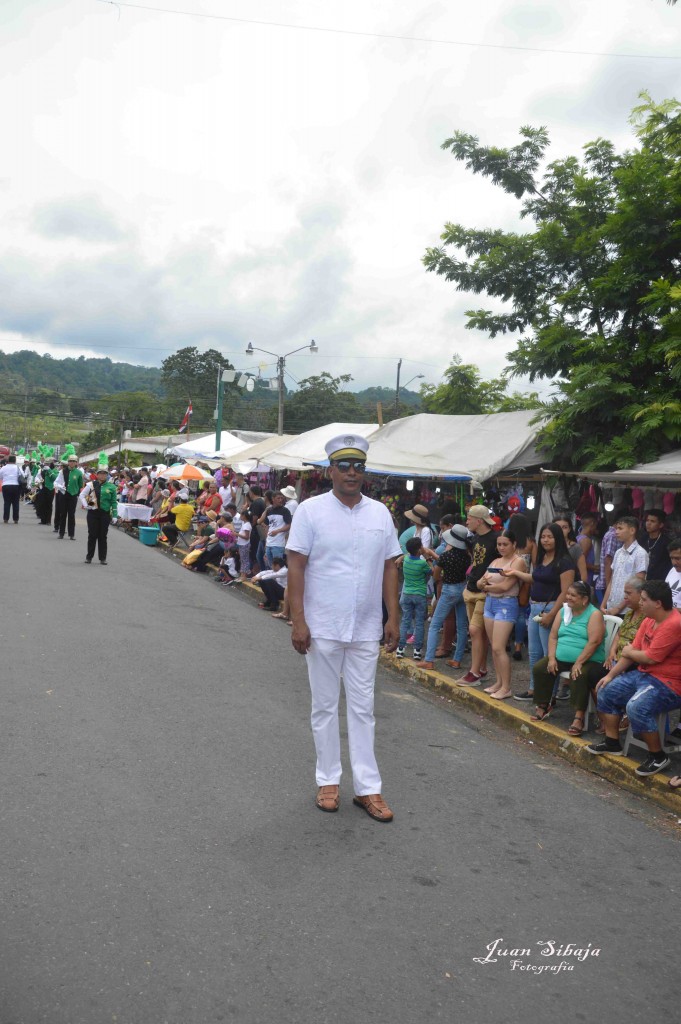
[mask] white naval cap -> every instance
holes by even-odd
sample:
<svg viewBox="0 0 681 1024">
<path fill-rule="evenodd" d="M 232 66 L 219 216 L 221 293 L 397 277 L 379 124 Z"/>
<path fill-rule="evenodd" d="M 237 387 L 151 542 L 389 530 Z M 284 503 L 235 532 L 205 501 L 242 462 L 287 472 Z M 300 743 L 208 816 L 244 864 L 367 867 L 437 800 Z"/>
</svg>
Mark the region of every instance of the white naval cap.
<svg viewBox="0 0 681 1024">
<path fill-rule="evenodd" d="M 352 434 L 340 434 L 328 441 L 325 446 L 325 451 L 328 458 L 333 459 L 351 458 L 366 459 L 369 445 L 369 443 L 363 436 Z"/>
</svg>

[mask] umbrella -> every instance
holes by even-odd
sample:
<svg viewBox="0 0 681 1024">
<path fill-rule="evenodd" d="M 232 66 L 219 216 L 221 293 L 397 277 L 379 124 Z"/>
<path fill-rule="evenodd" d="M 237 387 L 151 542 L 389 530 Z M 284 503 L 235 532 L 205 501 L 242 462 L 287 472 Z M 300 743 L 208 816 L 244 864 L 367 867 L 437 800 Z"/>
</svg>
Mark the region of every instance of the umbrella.
<svg viewBox="0 0 681 1024">
<path fill-rule="evenodd" d="M 196 466 L 185 464 L 176 464 L 164 470 L 160 475 L 167 480 L 195 480 L 200 481 L 213 479 L 212 475 Z"/>
</svg>

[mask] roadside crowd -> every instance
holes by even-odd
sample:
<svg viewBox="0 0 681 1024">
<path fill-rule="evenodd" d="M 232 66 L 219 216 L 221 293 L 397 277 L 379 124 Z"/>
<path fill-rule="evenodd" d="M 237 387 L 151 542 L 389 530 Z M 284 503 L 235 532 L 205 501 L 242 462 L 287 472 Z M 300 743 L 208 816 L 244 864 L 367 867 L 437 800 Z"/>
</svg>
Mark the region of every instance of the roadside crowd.
<svg viewBox="0 0 681 1024">
<path fill-rule="evenodd" d="M 629 726 L 648 746 L 648 756 L 636 774 L 650 776 L 670 766 L 662 743 L 681 742 L 679 727 L 660 739 L 659 718 L 681 707 L 681 525 L 657 507 L 635 517 L 629 508 L 618 509 L 597 548 L 599 514 L 585 511 L 576 532 L 573 514 L 560 515 L 535 531 L 526 515 L 515 511 L 503 522 L 484 505 L 471 504 L 465 516 L 454 513 L 442 516 L 436 525 L 428 506 L 417 502 L 396 526 L 402 551 L 401 630 L 396 659 L 405 659 L 409 645 L 414 663 L 421 669 L 433 670 L 436 660 L 461 673 L 455 680 L 461 686 L 482 686 L 492 699 L 533 703 L 535 722 L 549 718 L 562 701 L 571 701 L 574 716 L 567 733 L 577 737 L 586 731 L 589 707 L 596 707 L 595 732 L 603 736 L 586 747 L 593 755 L 621 755 L 620 733 Z M 158 525 L 165 540 L 178 549 L 187 549 L 182 562 L 189 571 L 205 573 L 212 564 L 225 587 L 250 579 L 262 589 L 261 608 L 288 622 L 286 543 L 301 492 L 292 485 L 266 490 L 225 466 L 201 485 L 168 479 L 155 466 L 111 473 L 119 504 L 149 506 L 149 523 Z M 40 521 L 73 538 L 75 505 L 85 481 L 73 455 L 66 466 L 17 467 L 15 461 L 0 469 L 4 502 L 4 523 L 17 522 L 20 494 L 32 501 Z M 522 691 L 512 688 L 512 662 L 523 661 L 526 647 L 529 666 Z M 495 681 L 485 688 L 490 655 L 494 665 Z M 470 651 L 470 664 L 465 672 L 463 663 Z M 669 784 L 681 786 L 677 776 Z"/>
</svg>

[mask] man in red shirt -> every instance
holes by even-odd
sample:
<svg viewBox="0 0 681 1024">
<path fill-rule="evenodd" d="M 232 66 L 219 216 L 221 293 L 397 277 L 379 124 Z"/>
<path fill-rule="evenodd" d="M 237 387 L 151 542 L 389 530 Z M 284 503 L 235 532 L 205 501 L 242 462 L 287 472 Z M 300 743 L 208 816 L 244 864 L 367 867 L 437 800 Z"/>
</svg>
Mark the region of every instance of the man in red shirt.
<svg viewBox="0 0 681 1024">
<path fill-rule="evenodd" d="M 658 714 L 681 708 L 681 617 L 674 608 L 671 589 L 666 582 L 654 580 L 644 582 L 641 592 L 640 607 L 645 617 L 632 643 L 625 646 L 617 663 L 598 683 L 598 710 L 602 713 L 606 740 L 586 746 L 590 754 L 623 754 L 619 741 L 619 723 L 625 709 L 634 733 L 641 736 L 648 746 L 650 756 L 635 770 L 638 776 L 653 775 L 666 768 L 671 760 L 662 752 L 657 723 Z"/>
</svg>

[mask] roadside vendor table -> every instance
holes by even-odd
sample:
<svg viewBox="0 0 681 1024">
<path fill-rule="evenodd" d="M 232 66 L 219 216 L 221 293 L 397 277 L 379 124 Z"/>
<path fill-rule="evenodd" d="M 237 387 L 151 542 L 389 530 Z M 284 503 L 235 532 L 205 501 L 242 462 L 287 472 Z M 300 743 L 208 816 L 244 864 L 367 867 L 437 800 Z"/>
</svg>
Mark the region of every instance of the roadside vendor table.
<svg viewBox="0 0 681 1024">
<path fill-rule="evenodd" d="M 129 503 L 118 503 L 118 518 L 124 521 L 129 521 L 136 520 L 145 523 L 150 521 L 153 511 L 152 507 L 139 504 Z"/>
</svg>

